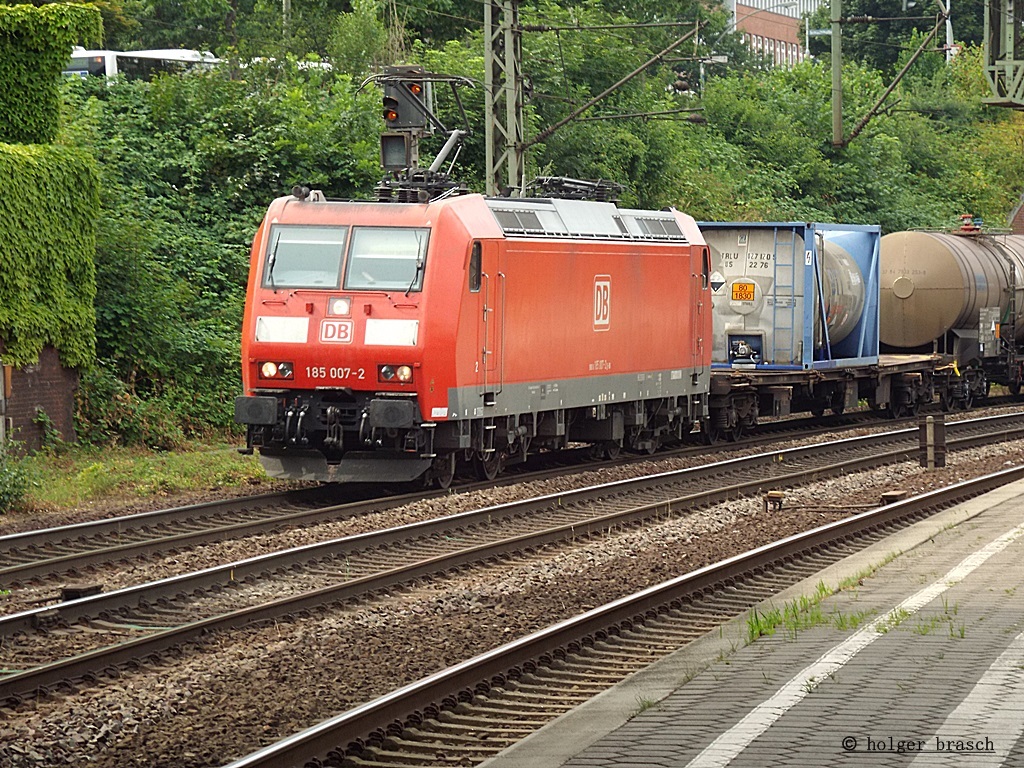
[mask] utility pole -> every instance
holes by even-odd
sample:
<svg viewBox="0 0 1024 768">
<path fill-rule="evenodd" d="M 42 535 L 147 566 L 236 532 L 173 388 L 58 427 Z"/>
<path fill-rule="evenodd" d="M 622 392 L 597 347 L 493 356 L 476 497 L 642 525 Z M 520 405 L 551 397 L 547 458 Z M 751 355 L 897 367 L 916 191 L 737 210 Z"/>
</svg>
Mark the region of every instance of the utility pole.
<svg viewBox="0 0 1024 768">
<path fill-rule="evenodd" d="M 486 0 L 484 8 L 485 60 L 485 134 L 486 194 L 491 196 L 506 192 L 510 195 L 522 190 L 525 180 L 525 161 L 522 78 L 521 69 L 521 33 L 518 22 L 519 0 Z M 501 167 L 506 167 L 505 184 L 501 184 Z"/>
<path fill-rule="evenodd" d="M 832 103 L 832 145 L 838 147 L 843 145 L 842 98 L 842 61 L 841 38 L 841 0 L 831 0 L 831 31 Z"/>
</svg>

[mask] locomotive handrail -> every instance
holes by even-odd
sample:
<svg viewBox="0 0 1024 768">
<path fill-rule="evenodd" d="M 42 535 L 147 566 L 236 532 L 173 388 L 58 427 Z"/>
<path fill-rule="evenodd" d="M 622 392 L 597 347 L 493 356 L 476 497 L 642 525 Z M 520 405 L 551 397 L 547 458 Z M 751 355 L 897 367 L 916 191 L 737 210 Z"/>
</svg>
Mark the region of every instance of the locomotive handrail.
<svg viewBox="0 0 1024 768">
<path fill-rule="evenodd" d="M 507 287 L 506 276 L 504 272 L 499 271 L 498 276 L 501 281 L 501 306 L 499 315 L 500 331 L 501 339 L 499 351 L 499 373 L 498 386 L 496 394 L 501 394 L 503 390 L 505 367 L 505 341 L 506 319 L 506 291 Z"/>
</svg>

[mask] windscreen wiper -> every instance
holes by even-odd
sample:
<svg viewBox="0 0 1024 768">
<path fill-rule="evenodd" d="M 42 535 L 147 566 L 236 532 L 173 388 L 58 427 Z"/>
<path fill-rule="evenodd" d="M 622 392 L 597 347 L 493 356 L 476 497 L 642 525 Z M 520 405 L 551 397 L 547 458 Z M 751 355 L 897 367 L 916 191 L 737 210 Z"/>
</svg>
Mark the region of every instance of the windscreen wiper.
<svg viewBox="0 0 1024 768">
<path fill-rule="evenodd" d="M 407 298 L 416 284 L 423 269 L 423 258 L 416 258 L 416 268 L 411 282 L 405 294 Z"/>
<path fill-rule="evenodd" d="M 271 253 L 268 259 L 267 266 L 267 279 L 270 286 L 276 292 L 277 289 L 273 277 L 273 273 L 276 262 L 278 248 L 282 232 L 279 230 Z"/>
</svg>

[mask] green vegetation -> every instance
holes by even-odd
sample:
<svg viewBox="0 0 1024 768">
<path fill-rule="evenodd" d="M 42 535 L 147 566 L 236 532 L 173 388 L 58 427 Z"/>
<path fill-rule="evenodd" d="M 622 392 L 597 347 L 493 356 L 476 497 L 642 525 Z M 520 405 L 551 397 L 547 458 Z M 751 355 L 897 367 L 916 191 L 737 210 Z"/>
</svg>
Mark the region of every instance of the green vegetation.
<svg viewBox="0 0 1024 768">
<path fill-rule="evenodd" d="M 24 495 L 22 508 L 42 511 L 85 506 L 93 502 L 117 500 L 128 502 L 158 498 L 162 496 L 258 483 L 266 478 L 256 459 L 239 455 L 232 445 L 195 446 L 198 450 L 183 452 L 155 452 L 141 448 L 105 448 L 75 447 L 59 453 L 41 452 L 16 463 Z M 3 490 L 7 483 L 5 454 L 0 453 L 0 505 L 5 502 Z"/>
<path fill-rule="evenodd" d="M 898 627 L 912 615 L 905 609 L 898 607 L 888 613 L 883 619 L 878 622 L 877 629 L 879 633 L 884 634 Z"/>
<path fill-rule="evenodd" d="M 636 697 L 637 707 L 630 716 L 629 720 L 656 706 L 657 702 L 654 700 L 638 694 Z"/>
<path fill-rule="evenodd" d="M 79 149 L 59 145 L 0 145 L 0 238 L 0 336 L 4 343 L 4 364 L 22 365 L 36 362 L 44 344 L 59 350 L 63 364 L 73 367 L 89 364 L 94 358 L 95 336 L 94 300 L 96 289 L 93 256 L 96 245 L 96 211 L 100 199 L 94 158 Z"/>
<path fill-rule="evenodd" d="M 841 630 L 854 629 L 861 625 L 871 614 L 865 611 L 848 614 L 835 610 L 827 614 L 822 611 L 821 603 L 836 591 L 823 582 L 819 582 L 812 597 L 802 596 L 786 603 L 780 608 L 772 607 L 762 613 L 752 608 L 747 619 L 747 641 L 752 642 L 760 637 L 774 635 L 779 626 L 785 629 L 789 636 L 795 636 L 798 631 L 824 625 L 831 625 Z"/>
<path fill-rule="evenodd" d="M 51 142 L 58 129 L 57 117 L 59 110 L 59 75 L 73 44 L 78 40 L 98 42 L 101 37 L 101 17 L 95 6 L 83 4 L 70 5 L 54 3 L 38 8 L 28 5 L 0 4 L 0 83 L 4 83 L 0 91 L 0 142 L 38 144 Z M 5 198 L 14 187 L 3 186 Z"/>
</svg>

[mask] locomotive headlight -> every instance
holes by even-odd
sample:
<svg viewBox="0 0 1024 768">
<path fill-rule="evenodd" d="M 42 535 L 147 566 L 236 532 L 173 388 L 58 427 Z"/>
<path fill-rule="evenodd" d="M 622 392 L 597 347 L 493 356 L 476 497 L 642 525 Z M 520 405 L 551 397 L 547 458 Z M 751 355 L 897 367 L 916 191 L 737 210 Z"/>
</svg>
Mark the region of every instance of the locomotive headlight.
<svg viewBox="0 0 1024 768">
<path fill-rule="evenodd" d="M 257 363 L 260 379 L 292 379 L 294 372 L 294 366 L 292 362 L 262 361 Z"/>
<path fill-rule="evenodd" d="M 397 381 L 403 383 L 410 383 L 413 379 L 413 368 L 409 365 L 382 365 L 378 367 L 378 380 L 382 382 L 390 382 Z"/>
<path fill-rule="evenodd" d="M 350 297 L 337 297 L 331 298 L 328 302 L 328 315 L 337 316 L 349 316 L 351 312 L 351 305 L 352 301 Z"/>
</svg>

